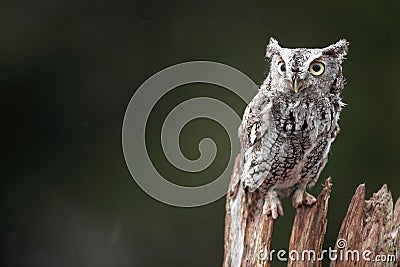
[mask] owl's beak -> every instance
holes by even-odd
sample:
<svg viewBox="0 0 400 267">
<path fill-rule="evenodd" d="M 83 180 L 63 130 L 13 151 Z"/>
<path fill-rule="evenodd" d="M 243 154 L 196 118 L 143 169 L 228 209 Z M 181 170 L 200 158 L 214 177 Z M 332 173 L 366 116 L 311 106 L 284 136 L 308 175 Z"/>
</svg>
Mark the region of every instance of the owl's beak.
<svg viewBox="0 0 400 267">
<path fill-rule="evenodd" d="M 292 85 L 293 89 L 295 92 L 295 93 L 299 93 L 297 92 L 301 89 L 302 85 L 302 81 L 300 80 L 298 79 L 300 78 L 294 77 L 292 81 Z"/>
<path fill-rule="evenodd" d="M 298 94 L 298 78 L 295 78 L 293 84 L 293 88 L 296 94 L 297 92 Z"/>
</svg>

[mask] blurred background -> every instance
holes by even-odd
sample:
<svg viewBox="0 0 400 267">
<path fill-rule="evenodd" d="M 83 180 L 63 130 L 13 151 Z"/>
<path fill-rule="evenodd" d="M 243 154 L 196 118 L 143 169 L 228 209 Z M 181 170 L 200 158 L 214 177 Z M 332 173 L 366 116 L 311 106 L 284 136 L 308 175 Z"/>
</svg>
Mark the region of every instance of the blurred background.
<svg viewBox="0 0 400 267">
<path fill-rule="evenodd" d="M 177 208 L 160 203 L 143 192 L 131 177 L 124 161 L 121 144 L 122 121 L 126 107 L 137 88 L 150 76 L 171 65 L 192 60 L 209 60 L 227 64 L 242 71 L 260 85 L 268 68 L 264 59 L 265 46 L 270 36 L 275 36 L 283 47 L 324 47 L 345 36 L 351 43 L 350 52 L 344 64 L 344 72 L 348 82 L 343 94 L 347 106 L 341 116 L 341 131 L 333 146 L 329 162 L 312 192 L 317 195 L 325 178 L 332 175 L 334 185 L 331 199 L 325 247 L 333 245 L 348 204 L 357 186 L 366 182 L 368 198 L 386 182 L 397 200 L 400 194 L 399 164 L 400 98 L 399 82 L 400 34 L 398 19 L 399 3 L 394 1 L 311 1 L 290 3 L 285 1 L 69 1 L 49 1 L 8 0 L 0 2 L 0 69 L 3 143 L 1 156 L 0 265 L 8 266 L 221 266 L 223 256 L 224 198 L 200 208 Z M 198 120 L 184 128 L 181 138 L 182 150 L 188 158 L 196 158 L 198 154 L 196 139 L 210 135 L 217 141 L 219 160 L 203 173 L 191 178 L 171 168 L 158 147 L 163 113 L 177 105 L 180 99 L 206 95 L 217 97 L 229 103 L 240 113 L 245 107 L 221 88 L 208 85 L 186 85 L 173 91 L 157 105 L 147 129 L 152 159 L 159 171 L 178 183 L 192 185 L 204 184 L 213 180 L 227 164 L 223 156 L 229 148 L 224 130 L 206 120 Z M 285 217 L 277 219 L 272 247 L 277 250 L 287 248 L 294 211 L 288 200 L 284 200 Z M 273 266 L 286 266 L 275 261 Z"/>
</svg>

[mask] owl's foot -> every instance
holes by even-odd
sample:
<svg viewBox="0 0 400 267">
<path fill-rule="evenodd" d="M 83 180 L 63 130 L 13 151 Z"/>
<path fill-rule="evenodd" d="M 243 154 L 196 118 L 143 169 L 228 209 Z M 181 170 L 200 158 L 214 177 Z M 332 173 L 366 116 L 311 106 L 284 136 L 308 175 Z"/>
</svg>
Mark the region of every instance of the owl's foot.
<svg viewBox="0 0 400 267">
<path fill-rule="evenodd" d="M 301 190 L 299 189 L 295 191 L 292 196 L 292 206 L 295 208 L 297 208 L 302 205 L 311 205 L 315 203 L 316 202 L 316 198 L 315 197 L 304 190 Z"/>
<path fill-rule="evenodd" d="M 272 190 L 270 191 L 268 191 L 266 197 L 264 204 L 263 210 L 263 214 L 269 215 L 271 214 L 273 219 L 277 219 L 279 215 L 280 216 L 283 216 L 284 214 L 282 205 L 280 200 L 276 192 Z"/>
</svg>

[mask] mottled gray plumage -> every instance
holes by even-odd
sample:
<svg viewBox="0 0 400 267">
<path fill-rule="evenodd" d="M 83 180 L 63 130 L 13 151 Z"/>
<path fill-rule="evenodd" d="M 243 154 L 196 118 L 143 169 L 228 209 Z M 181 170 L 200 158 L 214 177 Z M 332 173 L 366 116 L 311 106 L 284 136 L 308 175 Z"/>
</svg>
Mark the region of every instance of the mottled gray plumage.
<svg viewBox="0 0 400 267">
<path fill-rule="evenodd" d="M 341 110 L 344 105 L 340 95 L 345 82 L 342 72 L 342 62 L 347 53 L 349 43 L 343 39 L 332 45 L 321 49 L 295 48 L 297 49 L 282 48 L 275 39 L 271 38 L 266 50 L 266 57 L 270 59 L 270 72 L 255 97 L 246 108 L 239 131 L 239 136 L 241 144 L 242 166 L 241 179 L 251 192 L 257 190 L 265 195 L 269 208 L 263 212 L 271 213 L 274 218 L 284 214 L 279 198 L 291 195 L 293 207 L 297 207 L 302 204 L 312 205 L 316 199 L 306 192 L 306 188 L 313 186 L 318 179 L 319 175 L 326 163 L 331 144 L 339 131 L 338 121 Z"/>
</svg>

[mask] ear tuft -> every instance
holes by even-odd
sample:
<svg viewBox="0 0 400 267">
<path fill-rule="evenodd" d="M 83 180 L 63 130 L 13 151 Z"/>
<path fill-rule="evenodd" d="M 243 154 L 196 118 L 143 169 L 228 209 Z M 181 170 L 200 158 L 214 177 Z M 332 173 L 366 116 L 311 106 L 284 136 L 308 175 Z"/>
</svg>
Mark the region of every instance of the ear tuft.
<svg viewBox="0 0 400 267">
<path fill-rule="evenodd" d="M 269 43 L 266 48 L 266 57 L 268 58 L 272 58 L 273 55 L 279 53 L 279 52 L 281 48 L 278 43 L 278 42 L 275 38 L 271 37 L 269 41 Z"/>
<path fill-rule="evenodd" d="M 326 55 L 337 57 L 338 59 L 342 61 L 344 59 L 348 52 L 349 42 L 345 39 L 341 39 L 336 43 L 331 45 L 323 49 L 323 54 Z"/>
</svg>

